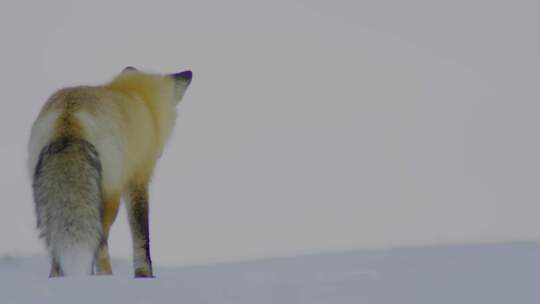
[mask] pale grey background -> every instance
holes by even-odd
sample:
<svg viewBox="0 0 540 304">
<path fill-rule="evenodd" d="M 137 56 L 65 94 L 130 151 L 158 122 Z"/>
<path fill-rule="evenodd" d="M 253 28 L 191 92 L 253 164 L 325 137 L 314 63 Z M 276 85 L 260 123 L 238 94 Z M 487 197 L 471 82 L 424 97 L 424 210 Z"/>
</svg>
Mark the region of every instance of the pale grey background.
<svg viewBox="0 0 540 304">
<path fill-rule="evenodd" d="M 0 5 L 0 97 L 4 107 L 0 114 L 0 185 L 3 196 L 0 214 L 0 254 L 25 254 L 44 253 L 42 243 L 38 241 L 26 163 L 26 145 L 31 125 L 45 99 L 56 89 L 67 85 L 104 83 L 127 65 L 158 72 L 172 72 L 190 68 L 195 74 L 192 86 L 185 98 L 173 137 L 159 164 L 152 188 L 151 229 L 154 263 L 185 264 L 324 251 L 447 243 L 539 240 L 540 233 L 538 184 L 540 173 L 538 82 L 539 70 L 538 5 L 533 2 L 509 1 L 215 1 L 40 1 L 30 2 L 3 1 Z M 111 251 L 114 257 L 130 256 L 131 248 L 127 223 L 123 212 L 112 229 Z"/>
</svg>

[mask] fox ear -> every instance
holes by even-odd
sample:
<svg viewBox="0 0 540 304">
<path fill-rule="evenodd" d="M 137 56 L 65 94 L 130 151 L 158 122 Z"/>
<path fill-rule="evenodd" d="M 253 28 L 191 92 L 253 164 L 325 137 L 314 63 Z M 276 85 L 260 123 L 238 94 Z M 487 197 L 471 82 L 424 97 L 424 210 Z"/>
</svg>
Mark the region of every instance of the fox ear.
<svg viewBox="0 0 540 304">
<path fill-rule="evenodd" d="M 122 70 L 122 73 L 127 72 L 137 71 L 138 70 L 134 67 L 130 66 L 127 67 Z"/>
<path fill-rule="evenodd" d="M 169 75 L 175 80 L 175 103 L 179 103 L 183 96 L 187 88 L 190 84 L 192 80 L 193 73 L 189 70 L 185 71 Z"/>
</svg>

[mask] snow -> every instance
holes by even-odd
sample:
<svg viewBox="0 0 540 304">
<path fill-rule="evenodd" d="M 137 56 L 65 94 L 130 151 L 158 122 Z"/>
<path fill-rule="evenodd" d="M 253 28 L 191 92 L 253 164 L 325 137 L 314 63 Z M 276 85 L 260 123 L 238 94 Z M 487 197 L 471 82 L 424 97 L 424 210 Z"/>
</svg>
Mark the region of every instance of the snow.
<svg viewBox="0 0 540 304">
<path fill-rule="evenodd" d="M 2 303 L 233 303 L 237 304 L 250 303 L 311 303 L 416 303 L 537 303 L 540 299 L 537 284 L 540 280 L 540 244 L 535 243 L 518 242 L 514 243 L 441 246 L 319 254 L 198 266 L 170 267 L 156 267 L 157 278 L 152 280 L 144 279 L 136 280 L 132 278 L 130 261 L 114 260 L 113 265 L 116 272 L 115 276 L 102 276 L 47 279 L 48 263 L 44 256 L 0 258 L 0 291 Z"/>
</svg>

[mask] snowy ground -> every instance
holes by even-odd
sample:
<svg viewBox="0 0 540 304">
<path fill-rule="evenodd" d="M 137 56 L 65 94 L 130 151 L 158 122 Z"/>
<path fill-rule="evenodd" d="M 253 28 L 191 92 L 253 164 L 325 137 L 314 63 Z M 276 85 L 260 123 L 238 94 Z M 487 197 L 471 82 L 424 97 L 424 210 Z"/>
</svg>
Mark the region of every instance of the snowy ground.
<svg viewBox="0 0 540 304">
<path fill-rule="evenodd" d="M 132 280 L 129 261 L 114 261 L 116 276 L 46 279 L 48 265 L 45 257 L 4 257 L 0 259 L 0 285 L 1 303 L 236 303 L 282 303 L 368 303 L 438 303 L 540 303 L 540 243 L 510 243 L 502 244 L 430 247 L 312 255 L 223 264 L 174 268 L 156 267 L 157 280 Z"/>
</svg>

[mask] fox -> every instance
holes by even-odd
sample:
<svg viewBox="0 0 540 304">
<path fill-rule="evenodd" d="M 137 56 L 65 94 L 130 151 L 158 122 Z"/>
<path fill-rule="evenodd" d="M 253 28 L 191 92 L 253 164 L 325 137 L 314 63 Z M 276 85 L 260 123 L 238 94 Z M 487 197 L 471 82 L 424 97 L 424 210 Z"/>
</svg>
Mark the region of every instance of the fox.
<svg viewBox="0 0 540 304">
<path fill-rule="evenodd" d="M 157 74 L 144 72 L 128 66 L 109 82 L 102 85 L 66 87 L 53 93 L 45 103 L 32 126 L 28 148 L 28 160 L 39 236 L 43 239 L 51 262 L 49 277 L 113 274 L 108 249 L 108 240 L 110 228 L 116 218 L 121 200 L 125 202 L 132 239 L 134 278 L 153 278 L 149 233 L 149 184 L 155 167 L 172 132 L 177 115 L 176 109 L 192 80 L 192 70 L 171 74 Z"/>
</svg>

